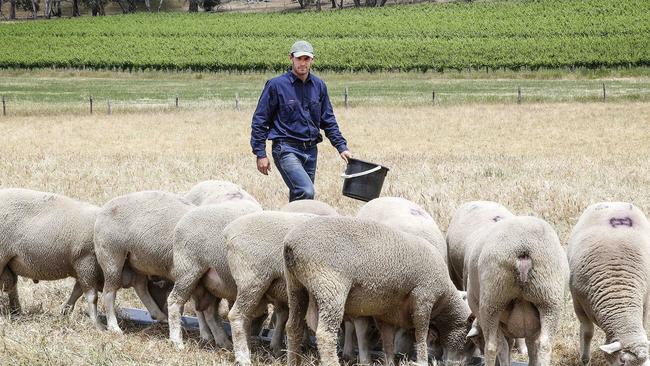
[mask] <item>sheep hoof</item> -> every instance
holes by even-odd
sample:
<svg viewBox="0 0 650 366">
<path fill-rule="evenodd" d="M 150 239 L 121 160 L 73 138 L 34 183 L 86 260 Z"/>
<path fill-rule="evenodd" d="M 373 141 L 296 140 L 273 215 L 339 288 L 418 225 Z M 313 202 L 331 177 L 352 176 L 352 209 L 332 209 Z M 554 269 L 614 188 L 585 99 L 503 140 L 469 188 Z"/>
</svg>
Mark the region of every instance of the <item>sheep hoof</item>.
<svg viewBox="0 0 650 366">
<path fill-rule="evenodd" d="M 218 347 L 222 349 L 231 350 L 233 349 L 233 345 L 231 341 L 226 339 L 225 341 L 216 343 L 217 347 Z"/>
<path fill-rule="evenodd" d="M 114 333 L 118 335 L 122 335 L 123 333 L 123 331 L 118 327 L 108 327 L 108 329 L 109 331 Z"/>
<path fill-rule="evenodd" d="M 66 303 L 65 303 L 61 305 L 60 310 L 60 314 L 64 316 L 67 316 L 71 314 L 74 309 L 74 306 L 72 306 Z"/>
</svg>

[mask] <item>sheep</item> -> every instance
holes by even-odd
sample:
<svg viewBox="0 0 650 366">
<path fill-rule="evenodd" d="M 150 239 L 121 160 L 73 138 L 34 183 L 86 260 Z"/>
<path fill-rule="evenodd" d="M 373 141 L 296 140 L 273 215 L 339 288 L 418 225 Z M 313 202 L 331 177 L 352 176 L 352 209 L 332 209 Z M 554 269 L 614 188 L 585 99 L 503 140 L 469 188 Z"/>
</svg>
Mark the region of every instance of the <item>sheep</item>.
<svg viewBox="0 0 650 366">
<path fill-rule="evenodd" d="M 601 202 L 590 206 L 583 212 L 571 233 L 568 244 L 569 265 L 571 272 L 569 284 L 573 299 L 574 310 L 580 323 L 580 347 L 582 364 L 590 364 L 590 346 L 594 330 L 594 323 L 604 331 L 606 338 L 606 344 L 600 347 L 610 365 L 650 365 L 649 352 L 649 343 L 645 332 L 647 316 L 649 310 L 650 224 L 643 212 L 633 204 L 620 202 Z"/>
<path fill-rule="evenodd" d="M 422 208 L 415 203 L 403 198 L 397 197 L 382 197 L 371 200 L 361 207 L 356 217 L 382 223 L 394 228 L 417 236 L 426 240 L 434 246 L 442 256 L 445 263 L 447 262 L 447 246 L 444 237 L 433 218 Z"/>
<path fill-rule="evenodd" d="M 24 276 L 32 279 L 36 282 L 40 280 L 56 280 L 74 276 L 76 281 L 69 299 L 62 305 L 62 314 L 71 313 L 79 297 L 84 293 L 88 303 L 88 313 L 97 328 L 103 328 L 97 316 L 97 291 L 101 290 L 103 278 L 101 270 L 97 262 L 93 245 L 93 227 L 99 207 L 61 195 L 24 189 L 11 188 L 0 190 L 0 215 L 3 219 L 0 223 L 0 275 L 5 291 L 9 292 L 10 312 L 20 312 L 20 305 L 16 288 L 17 276 Z"/>
<path fill-rule="evenodd" d="M 415 235 L 425 239 L 436 248 L 446 263 L 447 259 L 447 247 L 444 237 L 433 218 L 421 207 L 415 203 L 401 197 L 382 197 L 371 200 L 361 207 L 356 217 L 383 223 L 395 229 Z M 354 319 L 357 336 L 360 362 L 366 364 L 370 362 L 368 347 L 363 329 L 367 329 L 369 319 Z M 403 329 L 397 330 L 396 342 L 398 353 L 408 353 L 413 343 Z M 344 358 L 352 359 L 351 339 L 346 337 L 343 353 Z M 346 322 L 346 328 L 352 325 Z"/>
<path fill-rule="evenodd" d="M 456 210 L 450 222 L 447 233 L 446 242 L 447 242 L 449 271 L 453 282 L 459 290 L 466 290 L 466 272 L 464 275 L 464 262 L 468 253 L 476 240 L 481 237 L 484 230 L 488 230 L 493 224 L 505 218 L 514 216 L 510 211 L 503 206 L 495 202 L 487 201 L 472 201 L 464 204 Z M 527 354 L 527 348 L 524 339 L 517 338 L 514 345 L 520 354 Z"/>
<path fill-rule="evenodd" d="M 257 203 L 247 200 L 231 200 L 215 205 L 201 206 L 189 212 L 179 220 L 173 231 L 173 261 L 174 265 L 171 271 L 171 276 L 174 280 L 174 286 L 168 298 L 169 324 L 170 340 L 180 349 L 184 348 L 181 330 L 181 309 L 190 296 L 196 297 L 196 290 L 206 289 L 209 295 L 219 299 L 234 301 L 237 294 L 237 288 L 228 265 L 226 243 L 222 232 L 226 225 L 242 215 L 263 211 Z M 218 347 L 228 348 L 232 346 L 223 328 L 219 317 L 214 317 L 214 310 L 211 304 L 208 309 L 204 311 L 206 321 Z"/>
<path fill-rule="evenodd" d="M 238 185 L 232 182 L 217 180 L 208 180 L 199 183 L 192 187 L 184 196 L 188 201 L 197 206 L 209 204 L 215 204 L 231 200 L 248 200 L 253 202 L 259 204 L 257 200 Z"/>
<path fill-rule="evenodd" d="M 309 199 L 301 200 L 292 201 L 286 204 L 280 208 L 280 211 L 287 212 L 296 212 L 309 213 L 322 216 L 339 216 L 338 212 L 331 206 L 321 201 Z"/>
<path fill-rule="evenodd" d="M 288 363 L 292 365 L 298 363 L 298 348 L 302 339 L 305 317 L 310 328 L 315 329 L 322 365 L 338 365 L 336 350 L 336 333 L 344 314 L 354 317 L 373 316 L 381 333 L 386 361 L 393 362 L 393 340 L 395 327 L 415 328 L 417 344 L 417 363 L 427 365 L 427 335 L 429 328 L 433 327 L 447 350 L 446 358 L 451 361 L 462 360 L 473 353 L 472 344 L 465 339 L 471 323 L 469 310 L 449 278 L 445 264 L 440 255 L 427 241 L 376 222 L 354 218 L 317 217 L 309 220 L 295 228 L 284 239 L 285 274 L 289 304 L 289 318 L 287 323 Z"/>
<path fill-rule="evenodd" d="M 95 252 L 105 278 L 103 293 L 103 298 L 106 310 L 107 328 L 111 331 L 122 333 L 117 321 L 114 305 L 117 290 L 123 286 L 122 279 L 126 271 L 133 272 L 132 284 L 137 294 L 151 314 L 154 319 L 165 322 L 167 317 L 153 299 L 147 286 L 147 276 L 155 276 L 174 281 L 170 276 L 172 265 L 173 230 L 176 224 L 187 212 L 196 207 L 183 198 L 175 194 L 159 191 L 143 191 L 117 197 L 104 204 L 99 211 L 94 227 Z"/>
<path fill-rule="evenodd" d="M 558 237 L 553 228 L 546 222 L 538 218 L 527 216 L 517 216 L 498 221 L 487 230 L 466 255 L 470 259 L 466 262 L 468 302 L 473 314 L 477 315 L 479 330 L 483 332 L 485 361 L 487 366 L 495 366 L 498 353 L 500 365 L 510 364 L 510 348 L 505 338 L 525 338 L 528 349 L 530 365 L 550 365 L 553 340 L 559 321 L 562 309 L 564 293 L 568 280 L 569 273 L 567 259 Z M 467 337 L 472 337 L 478 333 L 476 328 Z"/>
<path fill-rule="evenodd" d="M 258 316 L 266 307 L 266 303 L 273 303 L 276 317 L 275 328 L 270 346 L 276 356 L 280 354 L 285 324 L 288 316 L 286 285 L 284 278 L 284 266 L 282 253 L 284 236 L 293 228 L 314 216 L 313 214 L 271 211 L 267 211 L 238 218 L 229 224 L 224 231 L 227 247 L 228 264 L 237 287 L 237 297 L 228 315 L 232 331 L 236 362 L 241 365 L 250 365 L 250 351 L 247 344 L 249 320 Z"/>
<path fill-rule="evenodd" d="M 465 290 L 464 265 L 465 259 L 476 239 L 482 237 L 482 231 L 488 229 L 497 222 L 505 218 L 514 216 L 510 211 L 498 203 L 489 201 L 472 201 L 464 204 L 456 210 L 448 226 L 446 239 L 448 254 L 449 271 L 453 282 L 459 290 Z"/>
</svg>

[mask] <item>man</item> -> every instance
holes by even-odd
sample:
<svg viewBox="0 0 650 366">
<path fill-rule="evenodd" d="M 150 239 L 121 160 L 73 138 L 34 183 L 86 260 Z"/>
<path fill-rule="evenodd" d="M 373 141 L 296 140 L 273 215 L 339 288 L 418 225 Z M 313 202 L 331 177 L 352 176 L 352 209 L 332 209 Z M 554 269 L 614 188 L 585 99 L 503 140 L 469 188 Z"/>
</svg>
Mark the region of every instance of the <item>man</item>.
<svg viewBox="0 0 650 366">
<path fill-rule="evenodd" d="M 305 41 L 296 41 L 291 48 L 289 56 L 292 65 L 291 70 L 284 74 L 267 81 L 252 119 L 251 146 L 257 158 L 257 169 L 266 176 L 271 169 L 266 152 L 266 139 L 272 140 L 272 155 L 275 165 L 289 189 L 289 200 L 314 199 L 314 183 L 317 161 L 317 144 L 323 140 L 320 132 L 321 128 L 331 143 L 337 150 L 344 161 L 352 157 L 345 140 L 341 134 L 333 112 L 325 83 L 320 79 L 309 72 L 314 58 L 314 51 L 312 45 Z"/>
</svg>

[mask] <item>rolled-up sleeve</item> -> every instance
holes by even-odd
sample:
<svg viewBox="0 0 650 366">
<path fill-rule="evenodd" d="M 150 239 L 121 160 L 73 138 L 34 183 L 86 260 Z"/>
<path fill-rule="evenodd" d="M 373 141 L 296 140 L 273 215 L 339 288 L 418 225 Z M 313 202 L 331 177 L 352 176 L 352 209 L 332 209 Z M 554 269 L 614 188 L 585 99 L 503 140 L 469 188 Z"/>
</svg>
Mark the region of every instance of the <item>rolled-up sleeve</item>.
<svg viewBox="0 0 650 366">
<path fill-rule="evenodd" d="M 323 88 L 321 106 L 321 127 L 325 133 L 326 136 L 337 150 L 340 153 L 348 149 L 346 140 L 341 133 L 335 117 L 326 86 L 323 83 L 322 88 Z"/>
<path fill-rule="evenodd" d="M 259 158 L 266 157 L 266 140 L 269 134 L 270 129 L 273 117 L 278 105 L 277 98 L 277 94 L 273 85 L 270 81 L 267 81 L 258 102 L 257 107 L 252 118 L 251 133 L 251 142 L 252 152 Z"/>
</svg>

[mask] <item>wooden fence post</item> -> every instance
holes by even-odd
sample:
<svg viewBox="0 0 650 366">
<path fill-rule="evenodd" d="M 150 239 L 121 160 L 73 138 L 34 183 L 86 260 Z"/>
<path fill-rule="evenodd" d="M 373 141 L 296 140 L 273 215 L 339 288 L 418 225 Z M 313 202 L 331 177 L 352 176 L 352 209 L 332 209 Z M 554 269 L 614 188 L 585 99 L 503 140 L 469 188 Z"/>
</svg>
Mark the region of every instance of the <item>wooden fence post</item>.
<svg viewBox="0 0 650 366">
<path fill-rule="evenodd" d="M 110 115 L 112 114 L 111 105 L 111 103 L 109 99 L 107 102 L 107 114 Z"/>
<path fill-rule="evenodd" d="M 518 87 L 518 91 L 517 104 L 521 104 L 522 99 L 521 88 L 522 87 Z"/>
<path fill-rule="evenodd" d="M 93 100 L 92 96 L 89 96 L 90 113 L 91 115 L 93 112 Z"/>
<path fill-rule="evenodd" d="M 435 107 L 435 90 L 433 90 L 432 93 L 432 103 Z"/>
<path fill-rule="evenodd" d="M 3 94 L 2 98 L 2 102 L 3 116 L 6 116 L 6 98 Z"/>
<path fill-rule="evenodd" d="M 176 96 L 175 101 L 175 106 L 177 110 L 179 107 L 179 98 L 180 97 Z"/>
<path fill-rule="evenodd" d="M 606 90 L 605 83 L 603 83 L 602 86 L 603 96 L 603 100 L 607 99 L 606 98 Z"/>
<path fill-rule="evenodd" d="M 348 99 L 349 95 L 349 91 L 347 86 L 346 85 L 344 92 L 344 105 L 346 109 L 349 107 Z"/>
<path fill-rule="evenodd" d="M 239 97 L 239 93 L 236 93 L 235 100 L 235 107 L 236 111 L 240 111 L 240 104 Z"/>
</svg>

